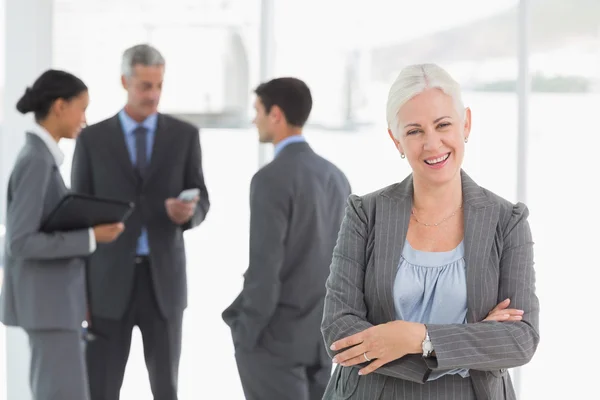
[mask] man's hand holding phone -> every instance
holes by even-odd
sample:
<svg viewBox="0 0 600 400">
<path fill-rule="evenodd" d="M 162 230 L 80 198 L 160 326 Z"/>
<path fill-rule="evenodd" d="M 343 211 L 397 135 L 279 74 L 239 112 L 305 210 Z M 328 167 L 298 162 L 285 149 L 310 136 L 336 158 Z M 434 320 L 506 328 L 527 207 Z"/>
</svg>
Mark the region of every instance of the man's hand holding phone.
<svg viewBox="0 0 600 400">
<path fill-rule="evenodd" d="M 165 205 L 169 218 L 176 224 L 181 225 L 187 223 L 193 215 L 198 201 L 200 192 L 199 189 L 188 189 L 181 192 L 177 198 L 170 198 L 166 200 Z"/>
</svg>

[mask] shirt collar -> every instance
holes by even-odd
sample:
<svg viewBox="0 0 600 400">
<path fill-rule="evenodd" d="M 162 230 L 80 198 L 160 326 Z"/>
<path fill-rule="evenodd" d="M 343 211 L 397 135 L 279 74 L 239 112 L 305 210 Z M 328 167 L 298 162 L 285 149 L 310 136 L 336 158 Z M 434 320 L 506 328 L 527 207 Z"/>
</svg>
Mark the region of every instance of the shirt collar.
<svg viewBox="0 0 600 400">
<path fill-rule="evenodd" d="M 143 121 L 139 123 L 133 119 L 122 109 L 119 113 L 119 118 L 123 128 L 125 134 L 131 134 L 137 126 L 143 126 L 150 132 L 155 131 L 157 123 L 157 119 L 158 115 L 157 113 L 152 114 Z"/>
<path fill-rule="evenodd" d="M 279 142 L 274 148 L 274 157 L 278 157 L 276 156 L 288 145 L 293 143 L 306 142 L 306 139 L 301 135 L 295 135 L 286 138 Z"/>
<path fill-rule="evenodd" d="M 57 141 L 53 138 L 51 134 L 43 127 L 37 124 L 35 124 L 31 132 L 42 140 L 50 152 L 54 159 L 58 167 L 60 167 L 64 161 L 64 154 L 60 148 Z"/>
</svg>

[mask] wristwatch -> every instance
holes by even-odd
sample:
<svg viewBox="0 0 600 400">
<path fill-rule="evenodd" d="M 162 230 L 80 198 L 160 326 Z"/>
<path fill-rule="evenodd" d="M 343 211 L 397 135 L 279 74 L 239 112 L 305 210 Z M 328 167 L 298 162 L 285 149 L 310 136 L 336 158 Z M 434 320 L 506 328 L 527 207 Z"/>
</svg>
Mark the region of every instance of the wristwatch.
<svg viewBox="0 0 600 400">
<path fill-rule="evenodd" d="M 427 329 L 426 332 L 425 338 L 422 343 L 423 357 L 429 357 L 433 351 L 433 344 L 431 343 L 429 335 Z"/>
</svg>

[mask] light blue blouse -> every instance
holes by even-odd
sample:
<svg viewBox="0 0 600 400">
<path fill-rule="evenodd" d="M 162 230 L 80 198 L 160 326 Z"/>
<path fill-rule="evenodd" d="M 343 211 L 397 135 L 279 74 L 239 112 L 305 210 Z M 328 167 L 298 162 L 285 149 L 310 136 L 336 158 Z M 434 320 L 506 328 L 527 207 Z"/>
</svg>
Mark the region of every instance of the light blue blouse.
<svg viewBox="0 0 600 400">
<path fill-rule="evenodd" d="M 400 320 L 430 324 L 466 324 L 467 306 L 466 266 L 464 258 L 464 243 L 462 242 L 453 250 L 445 252 L 427 252 L 416 250 L 406 240 L 394 282 L 393 292 L 396 318 Z M 459 374 L 463 377 L 469 377 L 468 369 L 434 370 L 430 375 L 428 380 L 434 380 L 449 374 Z"/>
</svg>

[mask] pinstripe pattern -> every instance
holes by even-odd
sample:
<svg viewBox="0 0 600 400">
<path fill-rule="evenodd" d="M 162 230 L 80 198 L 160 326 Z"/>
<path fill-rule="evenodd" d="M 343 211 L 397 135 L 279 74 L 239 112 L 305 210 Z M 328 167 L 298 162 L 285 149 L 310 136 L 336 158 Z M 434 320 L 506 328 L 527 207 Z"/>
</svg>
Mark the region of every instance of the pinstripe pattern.
<svg viewBox="0 0 600 400">
<path fill-rule="evenodd" d="M 528 209 L 521 203 L 515 205 L 478 186 L 466 173 L 462 172 L 465 231 L 465 259 L 467 266 L 468 324 L 428 325 L 428 330 L 438 358 L 425 360 L 419 355 L 409 355 L 386 365 L 368 376 L 358 377 L 358 369 L 337 367 L 325 395 L 325 399 L 470 399 L 516 399 L 507 369 L 525 364 L 532 358 L 539 341 L 538 327 L 539 305 L 535 292 L 535 280 L 533 264 L 533 244 L 527 219 Z M 327 288 L 322 329 L 327 348 L 335 341 L 395 318 L 392 293 L 395 274 L 407 233 L 413 196 L 412 175 L 402 182 L 362 197 L 350 196 L 334 253 Z M 506 298 L 511 298 L 511 306 L 525 311 L 522 321 L 509 323 L 481 322 L 497 303 Z M 470 368 L 471 378 L 466 379 L 453 375 L 425 382 L 429 369 L 447 369 Z"/>
</svg>

